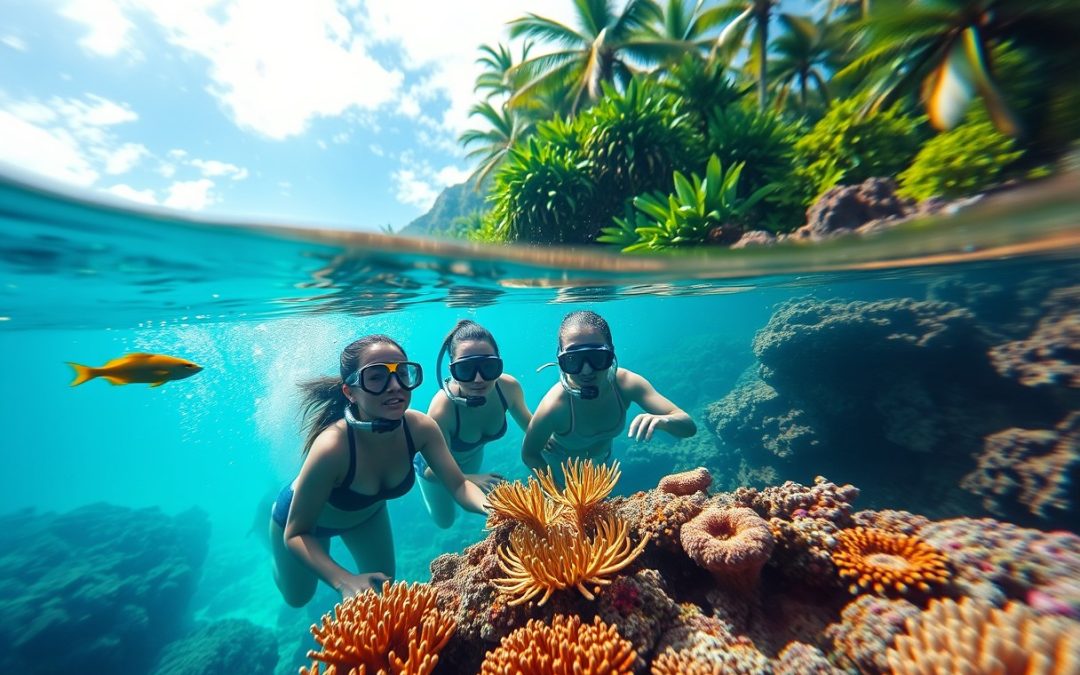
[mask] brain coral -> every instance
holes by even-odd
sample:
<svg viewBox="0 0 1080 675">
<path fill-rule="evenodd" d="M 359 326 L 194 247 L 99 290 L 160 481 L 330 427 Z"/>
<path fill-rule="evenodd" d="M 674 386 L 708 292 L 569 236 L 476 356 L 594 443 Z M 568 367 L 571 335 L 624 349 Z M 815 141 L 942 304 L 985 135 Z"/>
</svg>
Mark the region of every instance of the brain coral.
<svg viewBox="0 0 1080 675">
<path fill-rule="evenodd" d="M 775 542 L 767 522 L 751 509 L 742 507 L 730 508 L 707 508 L 682 526 L 680 536 L 683 549 L 694 562 L 713 573 L 718 579 L 735 588 L 748 589 L 755 586 L 762 567 L 769 558 Z"/>
<path fill-rule="evenodd" d="M 949 576 L 945 555 L 917 537 L 893 533 L 885 531 L 858 527 L 839 532 L 837 549 L 831 555 L 841 577 L 852 581 L 849 590 L 854 594 L 864 590 L 871 590 L 879 595 L 896 594 L 902 595 L 916 589 L 925 593 L 931 591 L 931 585 L 945 582 Z"/>
<path fill-rule="evenodd" d="M 1008 602 L 1003 610 L 986 603 L 965 598 L 958 602 L 948 599 L 934 599 L 926 611 L 907 620 L 907 634 L 897 637 L 893 648 L 888 651 L 887 658 L 892 671 L 899 675 L 926 673 L 997 673 L 1003 675 L 1043 674 L 1048 675 L 1075 675 L 1080 672 L 1080 623 L 1058 617 L 1040 617 L 1024 605 L 1014 602 Z"/>
<path fill-rule="evenodd" d="M 712 484 L 712 476 L 706 467 L 699 467 L 692 470 L 665 476 L 659 481 L 658 487 L 661 492 L 682 496 L 687 496 L 706 489 Z"/>
<path fill-rule="evenodd" d="M 636 655 L 631 643 L 621 637 L 614 626 L 609 626 L 595 616 L 592 624 L 583 624 L 579 616 L 554 615 L 550 626 L 534 619 L 502 639 L 499 647 L 487 654 L 481 666 L 481 675 L 574 675 L 585 672 L 591 675 L 631 674 Z"/>
</svg>

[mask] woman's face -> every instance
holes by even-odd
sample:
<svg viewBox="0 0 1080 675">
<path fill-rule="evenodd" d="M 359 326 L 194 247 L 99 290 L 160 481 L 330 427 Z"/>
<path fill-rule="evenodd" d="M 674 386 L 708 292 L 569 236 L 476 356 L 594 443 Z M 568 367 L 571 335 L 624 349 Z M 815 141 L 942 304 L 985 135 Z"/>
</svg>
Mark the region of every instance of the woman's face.
<svg viewBox="0 0 1080 675">
<path fill-rule="evenodd" d="M 452 360 L 457 360 L 472 356 L 495 356 L 496 352 L 493 346 L 485 340 L 465 340 L 458 343 L 452 356 Z M 459 386 L 467 396 L 485 396 L 493 390 L 496 381 L 485 381 L 478 370 L 472 381 L 463 382 L 455 379 Z"/>
<path fill-rule="evenodd" d="M 561 348 L 563 352 L 581 345 L 593 344 L 602 345 L 609 345 L 608 338 L 597 328 L 582 324 L 569 326 L 561 333 Z M 607 369 L 600 371 L 594 371 L 587 361 L 579 374 L 566 374 L 569 380 L 575 387 L 590 386 L 598 386 L 601 381 L 606 380 L 607 374 Z"/>
<path fill-rule="evenodd" d="M 365 419 L 383 418 L 388 419 L 400 419 L 411 402 L 411 391 L 403 388 L 397 378 L 387 373 L 387 388 L 381 394 L 372 394 L 358 387 L 347 387 L 346 395 L 355 403 Z M 397 347 L 388 343 L 376 343 L 365 350 L 361 356 L 359 368 L 375 363 L 395 363 L 407 360 L 405 356 Z M 381 378 L 374 386 L 369 388 L 378 389 L 382 382 Z"/>
</svg>

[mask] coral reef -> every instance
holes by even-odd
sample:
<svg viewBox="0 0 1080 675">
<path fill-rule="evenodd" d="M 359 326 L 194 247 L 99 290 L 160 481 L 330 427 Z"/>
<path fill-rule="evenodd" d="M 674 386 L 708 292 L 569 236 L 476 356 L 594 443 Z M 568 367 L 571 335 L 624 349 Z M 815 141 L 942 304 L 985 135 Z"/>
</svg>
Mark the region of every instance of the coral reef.
<svg viewBox="0 0 1080 675">
<path fill-rule="evenodd" d="M 837 546 L 832 555 L 833 561 L 839 571 L 840 576 L 851 581 L 849 589 L 853 595 L 868 590 L 880 595 L 898 594 L 902 596 L 912 592 L 930 593 L 932 585 L 944 584 L 949 576 L 945 555 L 916 536 L 894 533 L 880 530 L 858 527 L 839 532 Z"/>
<path fill-rule="evenodd" d="M 977 467 L 960 482 L 963 488 L 983 497 L 983 506 L 997 515 L 1009 515 L 1019 504 L 1035 516 L 1046 517 L 1053 511 L 1064 517 L 1075 519 L 1080 515 L 1080 505 L 1075 486 L 1080 484 L 1080 411 L 1073 411 L 1053 429 L 1035 430 L 1012 428 L 987 436 L 982 453 L 977 458 Z"/>
<path fill-rule="evenodd" d="M 1080 389 L 1080 313 L 1077 309 L 1080 305 L 1080 285 L 1053 290 L 1043 304 L 1042 317 L 1033 331 L 1027 338 L 998 345 L 992 348 L 989 353 L 995 368 L 1004 376 L 1016 379 L 1025 386 L 1034 387 L 1049 385 L 1057 385 Z"/>
<path fill-rule="evenodd" d="M 232 672 L 272 673 L 278 660 L 276 641 L 270 631 L 245 620 L 230 619 L 206 624 L 198 628 L 185 637 L 170 644 L 164 651 L 150 675 L 211 675 Z"/>
<path fill-rule="evenodd" d="M 491 527 L 504 519 L 520 522 L 541 535 L 565 515 L 567 507 L 564 503 L 549 499 L 538 481 L 530 477 L 525 486 L 516 481 L 501 483 L 488 493 L 487 499 L 492 511 L 487 525 Z"/>
<path fill-rule="evenodd" d="M 570 675 L 581 673 L 600 675 L 627 674 L 631 672 L 636 655 L 632 644 L 621 637 L 615 627 L 606 624 L 595 616 L 591 624 L 583 623 L 580 617 L 555 615 L 549 625 L 533 619 L 503 639 L 498 648 L 487 654 L 480 669 L 481 675 Z"/>
<path fill-rule="evenodd" d="M 1024 675 L 1030 673 L 1045 673 L 1049 675 L 1080 673 L 1080 623 L 1053 617 L 1040 617 L 1020 603 L 1010 602 L 1001 610 L 987 603 L 964 598 L 958 602 L 948 599 L 931 601 L 929 608 L 919 615 L 908 619 L 906 633 L 898 636 L 893 646 L 887 653 L 887 659 L 893 673 L 903 675 L 936 672 L 1000 673 L 1004 675 Z"/>
<path fill-rule="evenodd" d="M 699 467 L 692 470 L 665 476 L 659 481 L 658 487 L 661 492 L 682 496 L 687 496 L 699 491 L 705 490 L 713 483 L 711 474 L 706 467 Z"/>
<path fill-rule="evenodd" d="M 565 480 L 565 487 L 560 490 L 557 486 L 550 465 L 545 473 L 536 474 L 541 486 L 551 499 L 574 512 L 578 529 L 582 531 L 599 504 L 609 495 L 620 477 L 619 465 L 617 461 L 609 465 L 605 464 L 594 465 L 591 461 L 570 460 L 561 465 L 562 474 Z"/>
<path fill-rule="evenodd" d="M 311 626 L 311 632 L 323 649 L 308 651 L 308 657 L 316 661 L 310 670 L 301 667 L 301 675 L 320 675 L 320 663 L 327 665 L 326 675 L 355 673 L 414 673 L 421 675 L 432 672 L 439 660 L 438 654 L 455 630 L 456 624 L 451 614 L 439 609 L 436 604 L 436 592 L 427 585 L 384 582 L 381 592 L 367 591 L 346 599 L 334 607 L 333 615 L 324 615 L 321 626 Z"/>
<path fill-rule="evenodd" d="M 712 573 L 718 580 L 735 588 L 749 590 L 755 586 L 761 571 L 772 552 L 775 541 L 766 521 L 751 509 L 742 507 L 730 508 L 709 508 L 682 526 L 680 535 L 683 548 L 691 560 Z"/>
</svg>

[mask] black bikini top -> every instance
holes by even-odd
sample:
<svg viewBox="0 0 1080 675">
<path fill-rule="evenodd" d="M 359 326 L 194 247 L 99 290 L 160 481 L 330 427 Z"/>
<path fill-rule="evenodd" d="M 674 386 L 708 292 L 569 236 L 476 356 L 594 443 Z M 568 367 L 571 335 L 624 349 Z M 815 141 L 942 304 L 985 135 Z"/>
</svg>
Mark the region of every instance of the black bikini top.
<svg viewBox="0 0 1080 675">
<path fill-rule="evenodd" d="M 351 489 L 351 485 L 355 476 L 356 462 L 356 453 L 354 437 L 352 428 L 347 426 L 347 431 L 349 443 L 349 467 L 341 485 L 332 489 L 327 502 L 335 508 L 346 511 L 356 511 L 364 509 L 379 502 L 403 496 L 411 489 L 415 481 L 415 471 L 409 470 L 403 480 L 397 485 L 380 491 L 374 495 L 370 495 L 357 492 Z M 417 451 L 407 423 L 403 417 L 402 424 L 409 454 L 410 466 Z"/>
</svg>

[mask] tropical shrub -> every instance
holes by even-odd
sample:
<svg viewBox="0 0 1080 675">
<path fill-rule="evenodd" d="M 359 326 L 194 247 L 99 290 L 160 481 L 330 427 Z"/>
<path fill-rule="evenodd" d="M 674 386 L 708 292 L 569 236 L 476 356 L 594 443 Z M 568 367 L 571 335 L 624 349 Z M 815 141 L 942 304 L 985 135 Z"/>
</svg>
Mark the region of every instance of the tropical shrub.
<svg viewBox="0 0 1080 675">
<path fill-rule="evenodd" d="M 678 99 L 655 86 L 634 79 L 622 94 L 609 87 L 605 87 L 605 96 L 595 106 L 578 117 L 576 123 L 582 135 L 582 156 L 586 160 L 597 191 L 589 214 L 582 213 L 595 225 L 594 234 L 624 208 L 624 204 L 636 195 L 667 187 L 673 171 L 685 171 L 698 165 L 706 158 L 701 152 L 701 137 L 687 124 Z"/>
<path fill-rule="evenodd" d="M 894 176 L 908 165 L 916 153 L 922 134 L 922 119 L 906 115 L 897 107 L 864 114 L 862 102 L 857 97 L 835 102 L 823 118 L 816 123 L 810 131 L 795 143 L 796 187 L 802 192 L 803 206 L 808 206 L 817 196 L 842 181 L 846 184 L 856 184 L 873 177 Z"/>
<path fill-rule="evenodd" d="M 793 164 L 794 146 L 798 136 L 798 127 L 794 124 L 786 122 L 777 114 L 744 105 L 733 105 L 715 111 L 709 115 L 706 137 L 706 148 L 710 154 L 716 155 L 723 166 L 745 165 L 741 175 L 741 185 L 744 192 L 751 193 L 769 185 L 776 185 L 777 189 L 770 191 L 763 201 L 747 214 L 748 225 L 755 229 L 766 229 L 776 232 L 789 231 L 803 225 L 805 208 L 801 199 L 791 199 L 788 187 L 793 179 L 794 168 Z"/>
<path fill-rule="evenodd" d="M 661 82 L 662 87 L 683 102 L 682 108 L 687 115 L 690 123 L 703 134 L 707 133 L 709 116 L 717 111 L 723 111 L 739 102 L 753 89 L 752 85 L 736 85 L 725 68 L 724 62 L 720 59 L 705 60 L 695 54 L 688 54 L 669 69 Z"/>
<path fill-rule="evenodd" d="M 595 193 L 595 187 L 588 171 L 588 163 L 578 155 L 545 138 L 542 124 L 537 136 L 511 149 L 504 163 L 496 172 L 492 192 L 493 209 L 492 214 L 499 234 L 504 240 L 537 243 L 573 243 L 586 241 L 590 238 L 580 215 L 588 206 Z"/>
<path fill-rule="evenodd" d="M 615 219 L 616 227 L 606 227 L 596 241 L 617 245 L 625 252 L 664 250 L 668 248 L 703 244 L 714 227 L 733 223 L 743 218 L 748 210 L 758 203 L 772 187 L 761 188 L 746 198 L 739 198 L 738 186 L 743 164 L 735 164 L 725 173 L 718 158 L 714 155 L 708 161 L 705 180 L 693 174 L 688 181 L 679 171 L 673 174 L 675 194 L 665 196 L 661 193 L 645 194 L 634 199 L 633 204 L 638 213 Z"/>
<path fill-rule="evenodd" d="M 1010 167 L 1024 152 L 1015 149 L 1014 141 L 997 130 L 981 106 L 970 111 L 967 121 L 951 130 L 939 134 L 925 144 L 909 168 L 900 174 L 898 194 L 921 201 L 933 197 L 953 198 L 974 193 L 991 186 L 1002 179 Z"/>
</svg>

